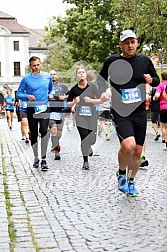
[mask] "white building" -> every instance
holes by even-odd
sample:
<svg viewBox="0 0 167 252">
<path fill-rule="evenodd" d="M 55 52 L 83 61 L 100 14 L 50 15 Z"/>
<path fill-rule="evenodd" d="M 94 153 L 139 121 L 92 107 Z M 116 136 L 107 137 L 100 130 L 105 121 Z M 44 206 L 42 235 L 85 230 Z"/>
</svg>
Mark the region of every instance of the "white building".
<svg viewBox="0 0 167 252">
<path fill-rule="evenodd" d="M 44 37 L 44 30 L 29 29 L 26 27 L 17 23 L 17 19 L 7 14 L 0 11 L 0 104 L 1 104 L 8 89 L 12 90 L 14 97 L 20 81 L 25 74 L 26 67 L 29 65 L 29 58 L 32 56 L 38 56 L 43 61 L 47 47 L 39 41 Z"/>
</svg>

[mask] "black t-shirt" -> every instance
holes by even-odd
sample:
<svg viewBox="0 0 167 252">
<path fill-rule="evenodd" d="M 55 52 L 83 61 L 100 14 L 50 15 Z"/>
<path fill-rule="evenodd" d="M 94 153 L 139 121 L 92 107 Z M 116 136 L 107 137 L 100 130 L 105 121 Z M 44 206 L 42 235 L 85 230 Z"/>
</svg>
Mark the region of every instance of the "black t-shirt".
<svg viewBox="0 0 167 252">
<path fill-rule="evenodd" d="M 83 89 L 79 88 L 77 84 L 71 88 L 70 92 L 69 90 L 69 95 L 67 99 L 67 102 L 74 101 L 72 100 L 79 96 L 80 97 L 80 101 L 81 102 L 77 103 L 76 108 L 82 106 L 89 106 L 93 108 L 94 107 L 95 109 L 95 105 L 92 103 L 86 103 L 83 98 L 86 96 L 88 96 L 90 98 L 95 99 L 99 97 L 98 92 L 97 86 L 95 84 L 91 83 L 87 83 L 87 86 Z"/>
<path fill-rule="evenodd" d="M 160 112 L 160 99 L 154 101 L 153 98 L 156 92 L 156 88 L 152 88 L 150 92 L 151 98 L 150 106 L 151 112 Z"/>
<path fill-rule="evenodd" d="M 122 103 L 121 96 L 121 95 L 119 97 L 118 93 L 121 94 L 122 89 L 126 89 L 135 88 L 139 86 L 141 93 L 141 98 L 143 102 L 136 102 L 134 110 L 139 109 L 145 109 L 145 95 L 146 97 L 145 90 L 145 83 L 144 74 L 150 74 L 150 75 L 153 79 L 151 86 L 157 86 L 159 83 L 159 78 L 154 67 L 152 62 L 148 57 L 144 55 L 138 54 L 130 58 L 125 58 L 120 55 L 115 54 L 107 58 L 98 77 L 97 82 L 98 87 L 100 94 L 106 90 L 106 81 L 108 80 L 109 76 L 109 68 L 112 62 L 116 61 L 117 60 L 124 60 L 130 64 L 132 68 L 133 71 L 131 79 L 126 83 L 122 84 L 124 85 L 117 84 L 112 81 L 112 76 L 110 76 L 110 83 L 113 88 L 112 89 L 112 106 L 118 108 L 118 106 L 120 111 L 124 109 L 129 110 L 130 110 L 130 108 L 131 104 L 126 104 Z M 119 68 L 118 70 L 118 76 L 119 74 Z"/>
</svg>

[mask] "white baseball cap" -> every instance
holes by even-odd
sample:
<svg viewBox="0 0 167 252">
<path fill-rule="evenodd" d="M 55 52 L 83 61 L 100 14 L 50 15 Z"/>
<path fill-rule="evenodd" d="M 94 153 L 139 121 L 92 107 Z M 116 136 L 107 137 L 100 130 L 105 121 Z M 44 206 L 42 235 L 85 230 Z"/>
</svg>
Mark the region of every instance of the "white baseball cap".
<svg viewBox="0 0 167 252">
<path fill-rule="evenodd" d="M 135 38 L 136 40 L 137 37 L 135 33 L 131 30 L 126 30 L 122 32 L 120 37 L 120 41 L 123 41 L 128 38 Z"/>
</svg>

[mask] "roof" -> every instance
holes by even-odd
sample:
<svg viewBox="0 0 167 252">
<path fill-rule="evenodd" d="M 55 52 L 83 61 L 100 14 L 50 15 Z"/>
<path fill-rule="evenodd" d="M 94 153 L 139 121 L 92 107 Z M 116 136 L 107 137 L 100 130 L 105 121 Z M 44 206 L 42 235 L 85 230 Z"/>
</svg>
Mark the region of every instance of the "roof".
<svg viewBox="0 0 167 252">
<path fill-rule="evenodd" d="M 18 23 L 16 18 L 9 15 L 0 11 L 0 25 L 3 26 L 9 30 L 12 34 L 17 34 L 15 33 L 22 34 L 27 34 L 29 37 L 29 47 L 34 47 L 32 48 L 39 47 L 48 47 L 44 44 L 41 44 L 40 40 L 42 40 L 45 34 L 45 31 L 42 29 L 30 29 Z"/>
<path fill-rule="evenodd" d="M 4 18 L 13 19 L 15 18 L 5 13 L 0 11 L 0 18 Z"/>
<path fill-rule="evenodd" d="M 0 11 L 0 25 L 1 25 L 5 27 L 12 33 L 27 33 L 27 32 L 23 27 L 23 26 L 17 23 L 17 19 L 16 18 L 9 15 Z"/>
<path fill-rule="evenodd" d="M 28 33 L 29 31 L 30 36 L 29 41 L 29 47 L 46 47 L 44 48 L 48 47 L 43 43 L 40 41 L 44 38 L 45 32 L 45 31 L 41 29 L 30 29 L 24 26 L 23 27 Z"/>
</svg>

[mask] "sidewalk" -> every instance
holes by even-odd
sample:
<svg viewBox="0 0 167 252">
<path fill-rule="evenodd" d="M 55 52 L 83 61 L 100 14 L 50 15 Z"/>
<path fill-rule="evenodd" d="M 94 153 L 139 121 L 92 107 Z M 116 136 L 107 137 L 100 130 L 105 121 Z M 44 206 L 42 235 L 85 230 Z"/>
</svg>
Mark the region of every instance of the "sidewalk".
<svg viewBox="0 0 167 252">
<path fill-rule="evenodd" d="M 106 141 L 104 136 L 97 138 L 97 143 L 93 147 L 95 156 L 90 157 L 90 171 L 81 171 L 82 161 L 79 136 L 76 128 L 74 127 L 68 132 L 64 126 L 63 135 L 61 142 L 61 161 L 54 160 L 53 154 L 50 150 L 51 146 L 49 141 L 47 158 L 50 169 L 46 172 L 42 172 L 38 169 L 32 168 L 33 158 L 32 151 L 30 145 L 26 145 L 21 139 L 20 126 L 15 118 L 13 129 L 9 130 L 5 119 L 0 119 L 0 142 L 1 146 L 0 163 L 0 251 L 7 252 L 11 251 L 19 252 L 102 252 L 106 251 L 111 252 L 115 251 L 120 252 L 167 252 L 167 210 L 166 197 L 167 179 L 166 158 L 167 152 L 163 151 L 164 143 L 154 141 L 154 134 L 149 121 L 148 122 L 146 156 L 149 161 L 149 166 L 145 169 L 140 169 L 136 178 L 137 186 L 140 192 L 139 197 L 133 198 L 125 195 L 118 191 L 117 186 L 117 180 L 115 174 L 118 168 L 117 153 L 119 147 L 119 143 L 115 132 L 112 133 L 110 141 Z"/>
</svg>

